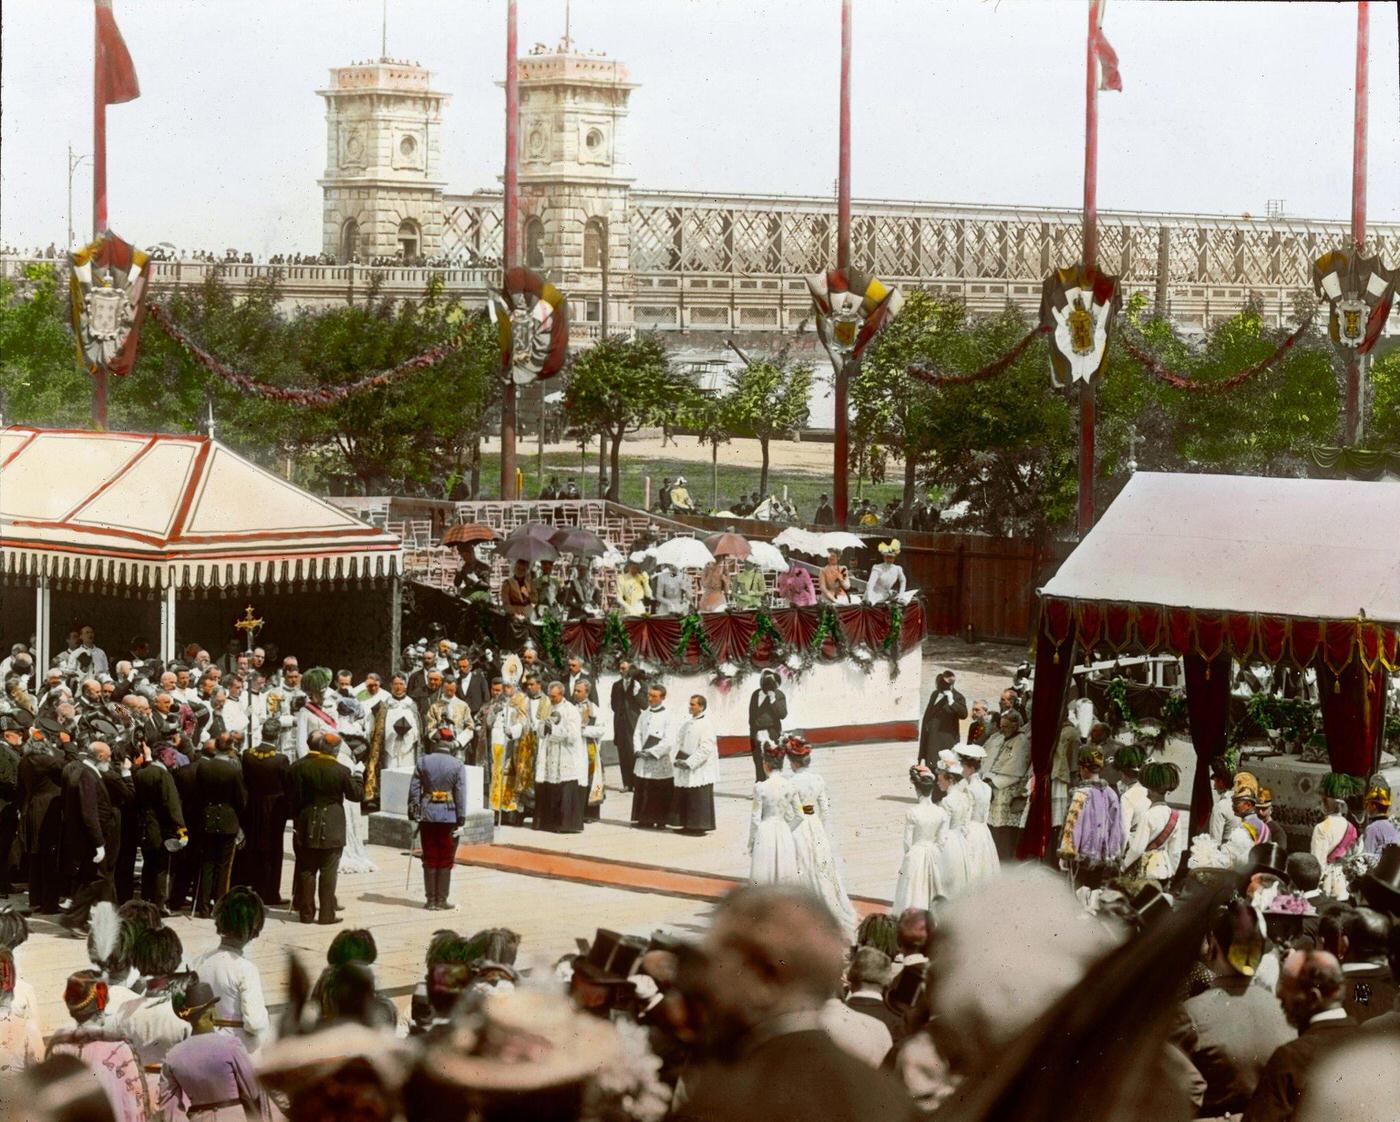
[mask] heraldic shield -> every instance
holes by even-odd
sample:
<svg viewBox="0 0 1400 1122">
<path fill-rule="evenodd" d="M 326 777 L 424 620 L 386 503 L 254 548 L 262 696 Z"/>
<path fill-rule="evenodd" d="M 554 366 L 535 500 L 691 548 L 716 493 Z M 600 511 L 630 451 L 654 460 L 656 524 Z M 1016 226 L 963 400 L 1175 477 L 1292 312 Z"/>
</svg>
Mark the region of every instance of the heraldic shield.
<svg viewBox="0 0 1400 1122">
<path fill-rule="evenodd" d="M 532 271 L 518 266 L 507 271 L 502 289 L 492 292 L 488 300 L 488 311 L 498 330 L 503 367 L 508 367 L 515 384 L 522 385 L 550 378 L 561 369 L 567 356 L 568 338 L 567 304 L 563 293 Z"/>
<path fill-rule="evenodd" d="M 837 269 L 806 278 L 813 299 L 818 335 L 835 366 L 840 367 L 848 360 L 858 360 L 865 348 L 883 326 L 897 315 L 903 303 L 903 295 L 896 286 L 887 286 L 875 277 L 854 270 Z"/>
<path fill-rule="evenodd" d="M 109 231 L 100 235 L 90 244 L 71 254 L 70 287 L 72 323 L 79 360 L 91 374 L 106 373 L 120 376 L 128 374 L 135 364 L 148 278 L 149 257 Z"/>
<path fill-rule="evenodd" d="M 1052 384 L 1066 388 L 1075 382 L 1090 382 L 1099 372 L 1106 356 L 1109 326 L 1121 303 L 1118 277 L 1077 265 L 1054 271 L 1044 282 L 1040 315 L 1042 327 L 1050 331 Z"/>
<path fill-rule="evenodd" d="M 1378 341 L 1390 312 L 1400 278 L 1400 270 L 1386 270 L 1378 256 L 1364 257 L 1352 251 L 1339 250 L 1325 254 L 1313 263 L 1312 276 L 1315 293 L 1327 300 L 1329 307 L 1329 335 L 1335 347 L 1347 357 L 1352 350 L 1359 354 L 1367 354 Z"/>
</svg>

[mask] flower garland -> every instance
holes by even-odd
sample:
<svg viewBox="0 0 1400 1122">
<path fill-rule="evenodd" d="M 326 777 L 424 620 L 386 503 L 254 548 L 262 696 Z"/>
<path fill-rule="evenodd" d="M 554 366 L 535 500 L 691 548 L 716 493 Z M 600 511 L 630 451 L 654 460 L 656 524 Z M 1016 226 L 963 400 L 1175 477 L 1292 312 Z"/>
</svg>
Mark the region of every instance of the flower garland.
<svg viewBox="0 0 1400 1122">
<path fill-rule="evenodd" d="M 936 386 L 973 383 L 992 379 L 1006 372 L 1026 348 L 1040 335 L 1049 333 L 1050 325 L 1041 325 L 1031 330 L 1005 354 L 975 371 L 962 374 L 945 374 L 934 371 L 922 365 L 913 365 L 906 368 L 907 374 L 923 382 Z"/>
<path fill-rule="evenodd" d="M 389 368 L 344 384 L 311 388 L 281 387 L 262 382 L 234 369 L 214 357 L 196 343 L 174 323 L 164 306 L 152 302 L 146 307 L 151 319 L 197 364 L 244 392 L 261 398 L 313 408 L 320 408 L 339 403 L 363 391 L 384 387 L 408 375 L 435 366 L 462 349 L 475 323 L 475 317 L 468 317 L 458 332 L 447 341 Z"/>
<path fill-rule="evenodd" d="M 679 638 L 672 657 L 673 662 L 684 663 L 688 654 L 692 638 L 697 644 L 703 664 L 712 664 L 714 660 L 714 653 L 698 612 L 691 612 L 682 619 Z"/>
<path fill-rule="evenodd" d="M 1309 316 L 1295 331 L 1280 343 L 1270 355 L 1224 379 L 1207 381 L 1187 378 L 1165 366 L 1161 361 L 1138 345 L 1126 332 L 1120 332 L 1121 345 L 1128 355 L 1141 364 L 1144 372 L 1175 389 L 1203 393 L 1219 393 L 1233 389 L 1249 379 L 1271 368 L 1292 348 L 1299 342 L 1311 325 L 1313 317 Z"/>
</svg>

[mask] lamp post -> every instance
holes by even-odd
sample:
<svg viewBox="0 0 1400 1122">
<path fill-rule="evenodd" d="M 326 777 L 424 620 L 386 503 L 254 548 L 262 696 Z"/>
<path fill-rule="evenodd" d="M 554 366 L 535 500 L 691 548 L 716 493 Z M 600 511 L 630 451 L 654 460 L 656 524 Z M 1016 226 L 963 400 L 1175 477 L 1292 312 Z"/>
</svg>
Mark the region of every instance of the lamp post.
<svg viewBox="0 0 1400 1122">
<path fill-rule="evenodd" d="M 84 154 L 75 155 L 70 143 L 67 149 L 68 170 L 67 179 L 67 249 L 71 252 L 73 245 L 72 203 L 72 189 L 74 172 L 83 161 L 90 160 L 90 155 Z"/>
</svg>

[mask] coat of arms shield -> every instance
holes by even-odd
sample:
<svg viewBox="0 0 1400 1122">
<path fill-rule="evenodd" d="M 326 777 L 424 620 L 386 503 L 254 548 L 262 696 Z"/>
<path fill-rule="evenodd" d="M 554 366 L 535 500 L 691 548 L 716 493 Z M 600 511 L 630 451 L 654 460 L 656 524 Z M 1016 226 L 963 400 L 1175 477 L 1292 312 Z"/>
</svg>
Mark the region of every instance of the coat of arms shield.
<svg viewBox="0 0 1400 1122">
<path fill-rule="evenodd" d="M 1050 333 L 1050 349 L 1053 384 L 1066 388 L 1075 382 L 1091 382 L 1101 369 L 1107 350 L 1108 330 L 1121 302 L 1117 277 L 1076 265 L 1054 271 L 1044 282 L 1041 309 L 1041 323 Z"/>
<path fill-rule="evenodd" d="M 94 375 L 103 372 L 120 376 L 129 373 L 135 362 L 148 280 L 149 257 L 109 231 L 71 255 L 70 286 L 73 330 L 80 362 Z"/>
<path fill-rule="evenodd" d="M 1313 264 L 1312 274 L 1314 291 L 1329 303 L 1329 335 L 1337 349 L 1347 356 L 1353 350 L 1358 354 L 1366 354 L 1375 346 L 1390 313 L 1400 275 L 1400 270 L 1386 270 L 1378 256 L 1365 257 L 1352 250 L 1339 250 L 1326 253 Z"/>
<path fill-rule="evenodd" d="M 501 289 L 493 292 L 488 299 L 488 311 L 498 330 L 503 367 L 508 367 L 514 382 L 519 386 L 550 378 L 560 370 L 567 355 L 568 337 L 567 303 L 562 293 L 534 272 L 524 268 L 512 268 L 507 272 Z"/>
</svg>

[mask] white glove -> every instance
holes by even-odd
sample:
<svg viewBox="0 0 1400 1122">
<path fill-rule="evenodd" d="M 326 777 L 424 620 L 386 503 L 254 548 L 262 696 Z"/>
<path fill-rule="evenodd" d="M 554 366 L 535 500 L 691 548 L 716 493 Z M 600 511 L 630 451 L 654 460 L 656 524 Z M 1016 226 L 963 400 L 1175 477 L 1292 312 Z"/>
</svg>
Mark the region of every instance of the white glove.
<svg viewBox="0 0 1400 1122">
<path fill-rule="evenodd" d="M 98 845 L 93 858 L 93 863 L 101 863 L 105 858 L 105 846 Z"/>
<path fill-rule="evenodd" d="M 173 853 L 183 849 L 188 845 L 188 836 L 182 836 L 166 839 L 163 844 L 165 849 L 169 852 Z"/>
<path fill-rule="evenodd" d="M 287 715 L 283 715 L 278 718 L 280 728 L 287 729 L 293 727 L 294 721 L 292 717 Z"/>
<path fill-rule="evenodd" d="M 353 776 L 359 777 L 363 775 L 365 771 L 365 764 L 361 761 L 355 761 L 350 766 L 350 770 Z"/>
</svg>

